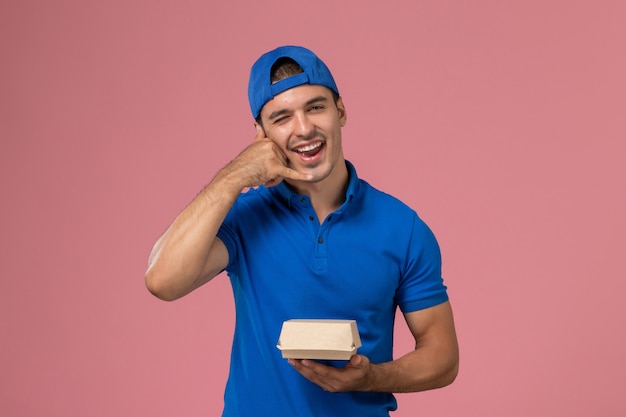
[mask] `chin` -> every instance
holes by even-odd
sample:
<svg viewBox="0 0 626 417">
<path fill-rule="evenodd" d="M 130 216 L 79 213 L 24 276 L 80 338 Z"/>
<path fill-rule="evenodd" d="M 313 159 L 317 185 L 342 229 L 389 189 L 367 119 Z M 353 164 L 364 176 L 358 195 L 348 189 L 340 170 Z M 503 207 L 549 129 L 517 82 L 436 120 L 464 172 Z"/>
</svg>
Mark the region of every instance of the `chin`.
<svg viewBox="0 0 626 417">
<path fill-rule="evenodd" d="M 313 175 L 313 179 L 309 182 L 315 183 L 317 183 L 321 182 L 329 177 L 332 171 L 332 167 L 322 166 L 321 166 L 311 169 L 306 169 L 303 171 Z"/>
</svg>

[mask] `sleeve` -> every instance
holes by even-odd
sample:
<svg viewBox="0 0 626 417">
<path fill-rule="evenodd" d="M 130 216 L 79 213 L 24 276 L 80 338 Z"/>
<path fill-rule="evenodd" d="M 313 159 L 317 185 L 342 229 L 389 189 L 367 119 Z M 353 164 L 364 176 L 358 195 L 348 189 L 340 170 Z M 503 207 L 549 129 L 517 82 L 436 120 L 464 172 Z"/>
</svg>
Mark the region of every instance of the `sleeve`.
<svg viewBox="0 0 626 417">
<path fill-rule="evenodd" d="M 431 307 L 442 303 L 448 300 L 447 289 L 443 282 L 442 273 L 442 264 L 440 248 L 434 235 L 430 229 L 416 214 L 414 218 L 407 248 L 406 259 L 396 296 L 398 304 L 402 312 L 406 313 Z"/>
<path fill-rule="evenodd" d="M 236 235 L 234 227 L 235 222 L 234 221 L 237 203 L 237 200 L 231 209 L 218 231 L 216 236 L 223 242 L 227 249 L 229 257 L 228 266 L 224 269 L 229 272 L 238 261 L 238 248 Z"/>
</svg>

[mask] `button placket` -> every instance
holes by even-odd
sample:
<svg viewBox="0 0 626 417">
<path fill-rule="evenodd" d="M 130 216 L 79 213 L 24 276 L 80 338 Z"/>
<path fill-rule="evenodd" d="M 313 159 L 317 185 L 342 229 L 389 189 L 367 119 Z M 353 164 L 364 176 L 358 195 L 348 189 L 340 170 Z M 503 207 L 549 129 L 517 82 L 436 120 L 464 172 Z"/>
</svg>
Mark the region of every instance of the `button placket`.
<svg viewBox="0 0 626 417">
<path fill-rule="evenodd" d="M 328 221 L 329 220 L 325 220 L 318 230 L 317 239 L 315 248 L 315 261 L 316 269 L 322 271 L 327 270 L 328 266 L 327 262 L 328 256 L 328 241 L 330 225 Z"/>
<path fill-rule="evenodd" d="M 315 239 L 318 237 L 320 225 L 317 221 L 317 218 L 309 199 L 308 196 L 302 195 L 297 195 L 292 198 L 293 204 L 297 207 L 299 212 L 303 217 L 303 218 L 308 225 L 312 238 Z"/>
</svg>

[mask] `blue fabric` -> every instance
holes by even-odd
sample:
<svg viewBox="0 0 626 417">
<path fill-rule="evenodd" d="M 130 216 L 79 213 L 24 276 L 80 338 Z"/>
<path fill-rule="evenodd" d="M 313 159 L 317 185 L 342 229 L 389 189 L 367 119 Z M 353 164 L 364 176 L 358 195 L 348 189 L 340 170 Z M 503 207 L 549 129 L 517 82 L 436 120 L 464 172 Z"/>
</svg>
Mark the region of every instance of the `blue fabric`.
<svg viewBox="0 0 626 417">
<path fill-rule="evenodd" d="M 259 115 L 264 105 L 275 96 L 288 89 L 305 84 L 325 86 L 339 95 L 338 88 L 328 67 L 311 51 L 301 46 L 282 46 L 266 53 L 259 58 L 252 67 L 248 87 L 248 97 L 252 115 L 256 119 Z M 302 68 L 303 72 L 284 79 L 272 84 L 270 79 L 272 67 L 279 58 L 291 58 Z"/>
<path fill-rule="evenodd" d="M 284 182 L 273 188 L 261 187 L 241 194 L 217 234 L 229 251 L 229 263 L 226 269 L 232 285 L 236 309 L 236 323 L 230 369 L 225 395 L 224 417 L 261 416 L 357 416 L 362 417 L 389 416 L 388 411 L 396 409 L 396 400 L 391 393 L 327 393 L 304 378 L 289 365 L 276 347 L 283 321 L 302 318 L 356 319 L 363 346 L 357 351 L 378 363 L 392 360 L 393 328 L 396 308 L 409 312 L 431 307 L 449 300 L 441 275 L 441 256 L 435 237 L 414 211 L 398 200 L 377 190 L 358 178 L 353 166 L 348 162 L 350 177 L 345 203 L 320 224 L 307 196 L 295 194 Z M 344 366 L 341 361 L 332 366 Z"/>
</svg>

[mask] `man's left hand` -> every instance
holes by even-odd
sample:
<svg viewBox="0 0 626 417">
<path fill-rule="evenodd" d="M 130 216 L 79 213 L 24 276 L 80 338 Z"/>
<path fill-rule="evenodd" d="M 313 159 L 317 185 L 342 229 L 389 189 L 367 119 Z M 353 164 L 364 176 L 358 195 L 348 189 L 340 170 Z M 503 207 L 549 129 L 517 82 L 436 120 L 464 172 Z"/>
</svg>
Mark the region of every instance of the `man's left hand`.
<svg viewBox="0 0 626 417">
<path fill-rule="evenodd" d="M 367 391 L 371 384 L 373 376 L 373 366 L 368 358 L 362 355 L 353 355 L 348 363 L 342 368 L 337 368 L 319 363 L 315 361 L 306 359 L 301 360 L 293 359 L 289 359 L 289 363 L 301 374 L 310 381 L 318 385 L 326 391 L 331 392 L 362 391 Z"/>
</svg>

